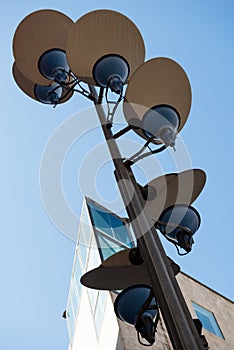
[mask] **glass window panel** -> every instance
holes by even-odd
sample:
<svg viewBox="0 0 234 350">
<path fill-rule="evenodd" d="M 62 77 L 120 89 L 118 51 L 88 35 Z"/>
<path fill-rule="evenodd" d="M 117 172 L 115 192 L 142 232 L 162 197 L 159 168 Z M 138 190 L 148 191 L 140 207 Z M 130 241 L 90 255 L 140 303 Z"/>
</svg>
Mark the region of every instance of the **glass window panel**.
<svg viewBox="0 0 234 350">
<path fill-rule="evenodd" d="M 222 338 L 224 338 L 219 326 L 213 313 L 210 311 L 196 304 L 197 303 L 192 302 L 192 304 L 197 315 L 203 326 L 203 328 L 212 333 Z"/>
<path fill-rule="evenodd" d="M 127 226 L 123 220 L 115 215 L 106 211 L 97 205 L 93 203 L 88 203 L 90 214 L 92 218 L 93 224 L 95 228 L 109 236 L 114 238 L 118 241 L 125 244 L 126 246 L 131 247 L 133 246 L 132 239 Z"/>
<path fill-rule="evenodd" d="M 109 218 L 107 212 L 106 212 L 92 203 L 89 203 L 89 208 L 91 212 L 93 222 L 95 227 L 109 235 L 112 236 L 113 234 L 111 227 Z"/>
<path fill-rule="evenodd" d="M 97 268 L 101 263 L 100 255 L 95 241 L 95 246 L 92 245 L 89 252 L 88 264 L 87 269 L 88 271 L 92 269 Z M 92 241 L 95 240 L 94 236 Z"/>
<path fill-rule="evenodd" d="M 129 233 L 125 224 L 121 220 L 110 214 L 109 217 L 111 226 L 113 230 L 113 236 L 119 241 L 128 245 L 129 245 L 130 242 Z"/>
<path fill-rule="evenodd" d="M 75 326 L 75 318 L 72 305 L 71 298 L 69 298 L 67 306 L 67 313 L 66 311 L 67 319 L 66 317 L 68 328 L 70 341 L 74 340 L 73 339 Z"/>
<path fill-rule="evenodd" d="M 104 314 L 105 308 L 101 303 L 97 303 L 97 306 L 95 312 L 94 319 L 96 331 L 98 336 L 99 336 L 101 330 Z"/>
<path fill-rule="evenodd" d="M 98 304 L 100 304 L 103 308 L 104 309 L 106 304 L 107 298 L 107 291 L 101 290 L 100 289 L 98 296 Z"/>
<path fill-rule="evenodd" d="M 89 288 L 86 290 L 88 291 L 88 295 L 89 299 L 92 312 L 94 314 L 97 302 L 98 294 L 98 290 L 93 289 Z"/>
<path fill-rule="evenodd" d="M 74 316 L 76 317 L 78 306 L 78 298 L 75 290 L 74 279 L 70 290 L 70 296 L 73 308 Z"/>
<path fill-rule="evenodd" d="M 93 236 L 89 255 L 88 262 L 87 271 L 89 271 L 93 269 L 98 267 L 101 263 L 101 261 L 98 249 L 96 243 L 95 239 Z M 94 313 L 97 301 L 98 295 L 98 290 L 90 289 L 88 287 L 88 294 L 91 307 L 93 313 Z"/>
<path fill-rule="evenodd" d="M 78 253 L 78 249 L 76 252 L 76 258 L 74 266 L 74 278 L 76 282 L 76 284 L 77 290 L 80 295 L 82 287 L 82 286 L 80 282 L 80 279 L 82 275 L 82 273 L 80 261 Z"/>
<path fill-rule="evenodd" d="M 91 226 L 88 224 L 82 222 L 81 224 L 81 228 L 80 233 L 78 244 L 81 245 L 89 246 L 90 244 L 91 236 L 93 231 L 92 226 Z"/>
<path fill-rule="evenodd" d="M 97 336 L 99 336 L 101 329 L 105 312 L 105 309 L 107 297 L 107 292 L 105 291 L 99 291 L 98 296 L 97 305 L 95 311 L 94 319 Z"/>
<path fill-rule="evenodd" d="M 81 219 L 82 223 L 84 223 L 90 226 L 92 225 L 91 222 L 89 212 L 87 207 L 86 202 L 84 202 L 84 206 L 83 207 Z"/>
<path fill-rule="evenodd" d="M 73 281 L 73 285 L 74 291 L 76 295 L 78 302 L 79 303 L 80 294 L 80 290 L 78 289 L 77 282 L 74 274 Z"/>
<path fill-rule="evenodd" d="M 125 249 L 127 247 L 122 246 L 118 243 L 111 240 L 104 236 L 100 233 L 97 232 L 97 236 L 99 248 L 99 250 L 101 257 L 102 260 L 106 260 L 109 257 L 121 250 Z"/>
<path fill-rule="evenodd" d="M 84 269 L 86 268 L 88 253 L 88 247 L 83 245 L 79 245 L 79 250 L 82 262 L 83 267 Z"/>
</svg>

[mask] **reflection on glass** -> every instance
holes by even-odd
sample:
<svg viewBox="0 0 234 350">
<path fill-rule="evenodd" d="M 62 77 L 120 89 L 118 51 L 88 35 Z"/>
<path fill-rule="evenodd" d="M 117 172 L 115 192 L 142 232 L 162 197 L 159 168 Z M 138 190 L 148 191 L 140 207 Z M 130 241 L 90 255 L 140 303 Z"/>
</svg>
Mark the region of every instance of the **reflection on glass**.
<svg viewBox="0 0 234 350">
<path fill-rule="evenodd" d="M 113 214 L 106 211 L 100 207 L 99 207 L 93 203 L 89 202 L 88 205 L 93 223 L 94 227 L 103 232 L 109 236 L 114 238 L 120 242 L 125 244 L 129 246 L 131 246 L 131 239 L 129 236 L 129 232 L 127 227 L 122 219 Z"/>
<path fill-rule="evenodd" d="M 101 329 L 105 312 L 105 308 L 106 302 L 107 292 L 105 291 L 99 291 L 97 303 L 95 311 L 94 319 L 96 332 L 97 332 L 97 336 L 99 336 Z"/>
<path fill-rule="evenodd" d="M 95 310 L 97 302 L 98 294 L 98 290 L 93 289 L 89 288 L 86 290 L 88 291 L 88 295 L 90 303 L 91 308 L 93 315 L 95 312 Z"/>
<path fill-rule="evenodd" d="M 94 236 L 93 236 L 91 241 L 91 245 L 89 255 L 87 269 L 87 271 L 89 271 L 93 269 L 98 267 L 101 263 L 100 255 L 99 254 Z M 95 311 L 96 304 L 97 302 L 98 294 L 98 290 L 90 289 L 88 287 L 88 294 L 91 307 L 93 314 Z"/>
<path fill-rule="evenodd" d="M 75 279 L 73 279 L 72 285 L 70 291 L 70 296 L 72 304 L 74 315 L 78 314 L 77 313 L 78 307 L 78 294 L 76 290 Z"/>
<path fill-rule="evenodd" d="M 82 210 L 77 244 L 73 267 L 73 272 L 71 281 L 67 311 L 69 313 L 68 322 L 70 341 L 71 343 L 73 337 L 76 317 L 79 312 L 79 306 L 81 295 L 82 286 L 80 282 L 81 276 L 86 272 L 98 267 L 102 261 L 119 251 L 133 246 L 128 227 L 122 219 L 102 208 L 97 204 L 92 203 L 86 200 Z M 96 330 L 98 337 L 100 332 L 105 311 L 107 292 L 87 288 L 87 291 Z"/>
<path fill-rule="evenodd" d="M 79 295 L 81 292 L 81 290 L 82 286 L 80 282 L 80 277 L 81 279 L 82 273 L 80 263 L 79 254 L 78 256 L 78 251 L 77 249 L 76 254 L 74 266 L 74 275 L 73 277 L 76 283 L 76 285 L 78 293 Z"/>
<path fill-rule="evenodd" d="M 69 298 L 67 306 L 66 315 L 67 313 L 67 322 L 69 334 L 69 339 L 72 340 L 74 335 L 75 323 L 75 317 L 73 309 L 72 304 L 71 298 Z"/>
<path fill-rule="evenodd" d="M 116 244 L 118 243 L 114 241 L 109 239 L 100 232 L 96 231 L 96 235 L 98 242 L 99 248 L 99 252 L 103 261 L 107 259 L 109 257 L 121 250 L 125 249 L 126 247 L 122 245 Z"/>
<path fill-rule="evenodd" d="M 210 311 L 200 306 L 193 302 L 192 303 L 192 304 L 197 315 L 202 324 L 203 328 L 212 333 L 224 339 L 224 337 L 216 320 L 214 314 Z"/>
</svg>

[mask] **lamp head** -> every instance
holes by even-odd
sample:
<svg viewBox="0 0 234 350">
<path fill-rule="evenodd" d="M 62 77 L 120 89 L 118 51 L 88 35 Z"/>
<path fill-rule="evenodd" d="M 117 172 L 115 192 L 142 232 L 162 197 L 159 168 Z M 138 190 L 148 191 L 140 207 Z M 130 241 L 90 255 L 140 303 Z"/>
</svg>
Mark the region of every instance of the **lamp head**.
<svg viewBox="0 0 234 350">
<path fill-rule="evenodd" d="M 69 32 L 67 37 L 66 52 L 70 68 L 77 78 L 91 85 L 96 85 L 104 87 L 110 86 L 113 91 L 118 93 L 122 90 L 122 85 L 127 82 L 138 67 L 144 62 L 145 54 L 145 49 L 143 39 L 139 31 L 133 22 L 128 18 L 120 13 L 110 10 L 97 10 L 86 14 L 78 19 Z"/>
<path fill-rule="evenodd" d="M 61 86 L 59 84 L 55 83 L 48 86 L 44 86 L 36 84 L 34 87 L 34 93 L 37 100 L 42 103 L 47 104 L 52 104 L 54 105 L 59 103 L 60 99 L 62 96 L 63 90 Z"/>
<path fill-rule="evenodd" d="M 147 111 L 143 117 L 142 124 L 142 128 L 144 133 L 147 138 L 152 138 L 159 143 L 163 143 L 167 146 L 175 147 L 175 141 L 180 122 L 180 118 L 177 112 L 173 107 L 166 105 L 160 105 L 151 108 Z"/>
<path fill-rule="evenodd" d="M 65 68 L 63 64 L 64 60 L 67 35 L 74 22 L 69 17 L 62 13 L 54 10 L 38 10 L 25 17 L 18 26 L 15 32 L 13 40 L 13 52 L 16 63 L 19 69 L 26 78 L 35 84 L 46 85 L 51 84 L 51 80 L 61 81 L 61 73 L 57 72 L 56 75 L 52 68 L 60 67 Z M 59 64 L 54 67 L 51 64 L 51 57 L 53 62 L 55 61 L 55 56 L 59 60 Z"/>
<path fill-rule="evenodd" d="M 147 285 L 139 284 L 127 288 L 120 292 L 117 297 L 114 304 L 114 309 L 117 317 L 121 320 L 131 325 L 135 326 L 136 330 L 141 334 L 142 338 L 144 338 L 152 345 L 155 340 L 156 323 L 154 319 L 158 320 L 159 314 L 156 299 L 154 295 L 151 287 Z"/>
<path fill-rule="evenodd" d="M 129 74 L 129 66 L 126 60 L 122 57 L 118 55 L 114 54 L 110 54 L 102 57 L 96 62 L 93 68 L 93 77 L 98 86 L 105 87 L 110 87 L 112 91 L 118 93 L 116 94 L 121 94 L 123 86 L 127 79 Z"/>
<path fill-rule="evenodd" d="M 157 227 L 164 236 L 170 241 L 176 245 L 184 249 L 188 254 L 191 250 L 194 242 L 193 237 L 192 237 L 199 227 L 201 221 L 200 216 L 196 209 L 191 206 L 180 204 L 178 204 L 165 209 L 162 213 L 157 223 Z"/>
<path fill-rule="evenodd" d="M 60 86 L 58 83 L 54 83 L 45 85 L 36 84 L 27 79 L 21 72 L 17 66 L 15 62 L 13 65 L 12 71 L 15 81 L 20 89 L 27 95 L 33 99 L 42 103 L 48 104 L 52 104 L 54 105 L 58 103 L 60 104 L 66 102 L 72 97 L 73 91 L 69 91 L 64 87 Z"/>
<path fill-rule="evenodd" d="M 130 79 L 126 90 L 125 99 L 123 106 L 124 113 L 126 120 L 131 128 L 140 136 L 153 143 L 158 144 L 164 143 L 165 145 L 174 147 L 176 136 L 186 123 L 189 113 L 191 105 L 191 87 L 187 75 L 178 63 L 168 58 L 158 57 L 145 62 L 134 72 Z"/>
<path fill-rule="evenodd" d="M 66 58 L 66 54 L 64 50 L 58 49 L 50 49 L 43 53 L 39 59 L 38 64 L 38 68 L 42 75 L 46 78 L 54 81 L 60 84 L 64 84 L 67 82 L 68 78 L 69 67 Z"/>
</svg>

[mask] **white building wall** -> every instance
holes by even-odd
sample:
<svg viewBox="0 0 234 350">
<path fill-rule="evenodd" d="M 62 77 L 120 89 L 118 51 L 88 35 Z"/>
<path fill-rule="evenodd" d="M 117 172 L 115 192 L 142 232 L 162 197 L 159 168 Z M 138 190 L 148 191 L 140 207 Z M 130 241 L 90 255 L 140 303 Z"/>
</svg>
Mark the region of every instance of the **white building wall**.
<svg viewBox="0 0 234 350">
<path fill-rule="evenodd" d="M 119 329 L 116 317 L 114 313 L 112 300 L 109 293 L 107 293 L 107 297 L 105 305 L 99 305 L 104 309 L 103 318 L 99 321 L 101 322 L 100 329 L 100 333 L 97 329 L 93 315 L 89 299 L 87 290 L 83 288 L 82 295 L 80 300 L 80 304 L 79 311 L 77 317 L 76 324 L 73 341 L 69 346 L 69 350 L 89 349 L 96 350 L 115 350 L 117 347 Z"/>
</svg>

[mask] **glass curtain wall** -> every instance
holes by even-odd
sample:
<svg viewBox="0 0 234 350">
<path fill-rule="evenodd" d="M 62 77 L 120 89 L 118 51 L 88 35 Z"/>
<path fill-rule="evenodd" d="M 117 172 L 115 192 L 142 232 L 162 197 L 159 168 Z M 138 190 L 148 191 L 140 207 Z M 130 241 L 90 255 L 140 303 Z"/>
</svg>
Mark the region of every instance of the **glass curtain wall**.
<svg viewBox="0 0 234 350">
<path fill-rule="evenodd" d="M 99 266 L 103 260 L 123 249 L 130 248 L 135 245 L 132 238 L 131 232 L 127 223 L 126 219 L 121 218 L 116 215 L 92 200 L 85 197 L 83 205 L 78 233 L 70 287 L 66 312 L 69 337 L 71 346 L 74 335 L 76 322 L 79 312 L 79 308 L 83 288 L 80 282 L 81 276 L 88 271 Z M 105 311 L 105 307 L 107 292 L 87 288 L 87 291 L 95 328 L 98 337 L 100 333 L 103 319 Z"/>
</svg>

